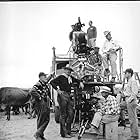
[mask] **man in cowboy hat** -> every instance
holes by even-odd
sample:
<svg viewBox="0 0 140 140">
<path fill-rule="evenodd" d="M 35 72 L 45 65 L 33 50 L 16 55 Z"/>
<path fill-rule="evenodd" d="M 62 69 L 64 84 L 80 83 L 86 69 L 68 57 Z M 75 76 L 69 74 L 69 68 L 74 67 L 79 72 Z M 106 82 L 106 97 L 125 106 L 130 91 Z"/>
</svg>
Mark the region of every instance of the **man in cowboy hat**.
<svg viewBox="0 0 140 140">
<path fill-rule="evenodd" d="M 106 41 L 105 41 L 102 49 L 103 55 L 102 54 L 103 60 L 103 64 L 105 69 L 105 73 L 107 73 L 104 75 L 108 75 L 110 73 L 109 68 L 108 60 L 109 62 L 110 60 L 111 69 L 111 73 L 112 77 L 111 82 L 115 82 L 115 80 L 117 73 L 117 67 L 116 62 L 117 58 L 117 54 L 116 52 L 120 49 L 122 48 L 117 44 L 117 43 L 112 40 L 111 32 L 109 31 L 104 31 L 104 36 L 106 37 Z"/>
<path fill-rule="evenodd" d="M 114 122 L 112 121 L 117 121 L 119 117 L 120 109 L 119 105 L 115 97 L 110 94 L 112 94 L 111 89 L 105 86 L 106 87 L 102 87 L 100 90 L 101 95 L 105 98 L 105 99 L 102 105 L 98 111 L 97 109 L 97 111 L 94 115 L 93 119 L 91 123 L 91 127 L 89 131 L 97 134 L 100 134 L 101 132 L 100 133 L 101 129 L 100 131 L 101 126 L 101 122 L 105 123 Z"/>
<path fill-rule="evenodd" d="M 73 104 L 72 100 L 70 96 L 71 92 L 71 87 L 73 82 L 74 82 L 78 83 L 80 88 L 84 88 L 84 84 L 78 79 L 74 78 L 71 74 L 71 73 L 73 70 L 73 69 L 67 66 L 62 69 L 64 69 L 64 73 L 51 80 L 50 84 L 51 84 L 53 88 L 57 91 L 58 95 L 57 94 L 57 99 L 60 109 L 60 133 L 61 137 L 70 138 L 75 135 L 72 135 L 71 132 L 71 125 L 73 117 Z"/>
</svg>

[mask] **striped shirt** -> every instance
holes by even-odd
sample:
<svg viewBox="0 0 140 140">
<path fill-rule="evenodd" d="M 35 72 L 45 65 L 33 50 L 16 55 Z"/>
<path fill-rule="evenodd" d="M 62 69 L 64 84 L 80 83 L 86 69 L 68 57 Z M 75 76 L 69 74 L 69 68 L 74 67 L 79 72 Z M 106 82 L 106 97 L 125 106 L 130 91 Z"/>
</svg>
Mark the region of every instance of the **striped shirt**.
<svg viewBox="0 0 140 140">
<path fill-rule="evenodd" d="M 47 96 L 47 95 L 51 98 L 50 90 L 47 84 L 48 83 L 42 82 L 40 79 L 33 87 L 31 90 L 31 93 L 33 91 L 37 91 L 35 92 L 37 93 L 32 95 L 35 96 L 37 98 L 43 97 L 43 98 Z"/>
</svg>

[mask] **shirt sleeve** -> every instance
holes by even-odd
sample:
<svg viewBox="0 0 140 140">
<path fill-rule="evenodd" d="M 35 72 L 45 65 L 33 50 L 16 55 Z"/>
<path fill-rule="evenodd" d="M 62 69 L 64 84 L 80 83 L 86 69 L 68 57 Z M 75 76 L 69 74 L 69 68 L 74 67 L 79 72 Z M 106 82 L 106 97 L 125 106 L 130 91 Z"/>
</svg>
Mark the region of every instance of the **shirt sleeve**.
<svg viewBox="0 0 140 140">
<path fill-rule="evenodd" d="M 138 92 L 138 86 L 136 81 L 132 81 L 131 85 L 132 84 L 131 86 L 132 94 L 134 96 L 136 96 Z"/>
<path fill-rule="evenodd" d="M 33 87 L 38 93 L 42 93 L 41 89 L 41 85 L 38 81 L 38 83 L 36 83 Z"/>
<path fill-rule="evenodd" d="M 113 41 L 112 43 L 112 45 L 113 43 L 112 48 L 116 50 L 116 48 L 117 50 L 120 46 L 117 41 Z"/>
<path fill-rule="evenodd" d="M 107 52 L 108 50 L 106 44 L 107 46 L 107 42 L 105 41 L 103 45 L 102 52 L 103 53 Z"/>
<path fill-rule="evenodd" d="M 57 86 L 59 86 L 61 77 L 61 75 L 55 78 L 50 81 L 51 86 L 56 90 L 58 89 Z"/>
<path fill-rule="evenodd" d="M 40 95 L 34 87 L 33 85 L 33 87 L 30 91 L 31 96 L 36 99 L 38 100 L 40 97 Z"/>
</svg>

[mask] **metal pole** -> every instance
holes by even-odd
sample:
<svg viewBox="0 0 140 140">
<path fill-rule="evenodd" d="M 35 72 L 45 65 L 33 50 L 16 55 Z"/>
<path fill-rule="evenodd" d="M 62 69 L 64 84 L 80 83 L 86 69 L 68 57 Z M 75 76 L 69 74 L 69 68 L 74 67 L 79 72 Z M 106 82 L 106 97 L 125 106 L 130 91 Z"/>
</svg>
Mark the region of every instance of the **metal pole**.
<svg viewBox="0 0 140 140">
<path fill-rule="evenodd" d="M 56 75 L 55 64 L 56 66 L 56 60 L 55 47 L 52 48 L 53 52 L 52 65 L 52 72 L 55 72 Z M 53 107 L 56 107 L 55 106 L 55 103 L 54 92 L 53 88 L 51 88 L 52 97 L 53 103 Z M 53 113 L 54 111 L 54 109 L 55 108 L 53 108 Z"/>
<path fill-rule="evenodd" d="M 123 68 L 123 52 L 121 48 L 119 51 L 119 65 L 120 75 L 119 73 L 120 77 L 120 82 L 122 82 L 122 78 Z"/>
</svg>

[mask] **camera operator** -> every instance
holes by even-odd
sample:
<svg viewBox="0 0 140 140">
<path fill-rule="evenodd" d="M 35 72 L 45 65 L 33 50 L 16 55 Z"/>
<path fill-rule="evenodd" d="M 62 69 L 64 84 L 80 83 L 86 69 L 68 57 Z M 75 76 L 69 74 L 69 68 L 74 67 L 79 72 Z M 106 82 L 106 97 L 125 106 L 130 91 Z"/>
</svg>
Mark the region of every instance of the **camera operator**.
<svg viewBox="0 0 140 140">
<path fill-rule="evenodd" d="M 100 108 L 101 109 L 98 109 L 96 113 L 95 113 L 92 121 L 91 124 L 90 132 L 94 133 L 99 135 L 101 132 L 101 122 L 103 123 L 107 123 L 117 121 L 119 118 L 120 108 L 116 98 L 110 94 L 112 93 L 110 89 L 111 88 L 105 87 L 104 88 L 100 90 L 101 94 L 105 99 L 103 103 Z"/>
<path fill-rule="evenodd" d="M 97 32 L 97 28 L 91 24 L 93 24 L 93 23 L 90 19 L 89 24 L 89 28 L 87 29 L 87 33 L 88 43 L 89 47 L 95 47 L 96 45 Z"/>
</svg>

